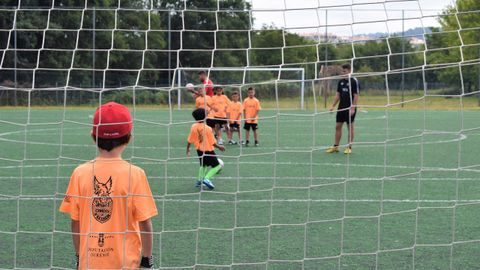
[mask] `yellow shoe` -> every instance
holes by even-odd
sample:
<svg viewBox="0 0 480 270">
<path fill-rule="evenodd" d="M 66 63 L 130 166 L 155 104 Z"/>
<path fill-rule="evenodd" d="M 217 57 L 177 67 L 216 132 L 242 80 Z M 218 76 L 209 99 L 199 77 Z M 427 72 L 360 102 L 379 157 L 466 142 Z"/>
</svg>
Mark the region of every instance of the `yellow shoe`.
<svg viewBox="0 0 480 270">
<path fill-rule="evenodd" d="M 335 153 L 339 152 L 338 147 L 339 146 L 333 146 L 329 148 L 326 150 L 326 153 Z"/>
<path fill-rule="evenodd" d="M 345 147 L 344 154 L 348 154 L 347 155 L 352 153 L 352 149 L 349 147 L 347 147 L 346 149 Z"/>
</svg>

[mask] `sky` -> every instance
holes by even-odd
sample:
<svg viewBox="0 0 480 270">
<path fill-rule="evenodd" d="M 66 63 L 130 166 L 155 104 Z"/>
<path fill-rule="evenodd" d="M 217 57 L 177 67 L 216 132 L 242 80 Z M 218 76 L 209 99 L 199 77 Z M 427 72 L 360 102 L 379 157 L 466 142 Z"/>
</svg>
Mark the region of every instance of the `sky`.
<svg viewBox="0 0 480 270">
<path fill-rule="evenodd" d="M 328 25 L 327 32 L 343 36 L 381 32 L 386 33 L 402 32 L 402 10 L 404 10 L 403 14 L 405 30 L 418 27 L 438 26 L 435 16 L 449 5 L 453 4 L 455 0 L 250 0 L 252 5 L 255 28 L 259 28 L 265 24 L 269 25 L 273 23 L 277 27 L 283 27 L 292 32 L 303 33 L 325 32 L 325 25 Z"/>
</svg>

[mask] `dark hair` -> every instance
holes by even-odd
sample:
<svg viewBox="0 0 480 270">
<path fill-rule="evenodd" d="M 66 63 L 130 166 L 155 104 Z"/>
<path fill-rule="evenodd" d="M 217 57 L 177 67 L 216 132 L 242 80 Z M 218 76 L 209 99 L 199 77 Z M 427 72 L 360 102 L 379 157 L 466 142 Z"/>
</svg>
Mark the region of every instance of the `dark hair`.
<svg viewBox="0 0 480 270">
<path fill-rule="evenodd" d="M 234 92 L 233 91 L 231 95 L 233 96 L 234 95 L 238 95 L 240 94 L 236 91 L 235 91 Z"/>
<path fill-rule="evenodd" d="M 206 72 L 202 70 L 203 71 L 200 71 L 196 74 L 201 75 L 205 75 L 206 73 Z"/>
<path fill-rule="evenodd" d="M 197 108 L 199 109 L 194 110 L 192 113 L 193 118 L 197 121 L 203 121 L 206 117 L 206 113 L 205 109 L 201 108 Z"/>
<path fill-rule="evenodd" d="M 92 135 L 93 139 L 96 143 L 98 147 L 99 148 L 105 150 L 109 152 L 115 148 L 125 144 L 129 143 L 131 136 L 130 134 L 117 138 L 113 139 L 109 139 L 97 138 L 96 137 Z"/>
<path fill-rule="evenodd" d="M 217 90 L 222 90 L 224 89 L 220 86 L 215 86 L 213 89 L 215 93 Z"/>
<path fill-rule="evenodd" d="M 254 88 L 253 87 L 249 87 L 247 90 L 247 92 L 250 91 L 254 91 Z"/>
<path fill-rule="evenodd" d="M 342 65 L 342 69 L 346 69 L 351 70 L 351 65 L 348 63 L 346 63 Z"/>
</svg>

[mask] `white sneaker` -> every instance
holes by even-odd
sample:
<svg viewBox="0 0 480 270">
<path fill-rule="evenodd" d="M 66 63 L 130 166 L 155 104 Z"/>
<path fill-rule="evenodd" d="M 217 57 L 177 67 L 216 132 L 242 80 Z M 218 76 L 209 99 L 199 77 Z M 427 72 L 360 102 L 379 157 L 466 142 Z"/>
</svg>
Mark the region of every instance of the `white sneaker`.
<svg viewBox="0 0 480 270">
<path fill-rule="evenodd" d="M 223 140 L 222 139 L 218 139 L 218 143 L 217 141 L 218 145 L 223 145 Z"/>
</svg>

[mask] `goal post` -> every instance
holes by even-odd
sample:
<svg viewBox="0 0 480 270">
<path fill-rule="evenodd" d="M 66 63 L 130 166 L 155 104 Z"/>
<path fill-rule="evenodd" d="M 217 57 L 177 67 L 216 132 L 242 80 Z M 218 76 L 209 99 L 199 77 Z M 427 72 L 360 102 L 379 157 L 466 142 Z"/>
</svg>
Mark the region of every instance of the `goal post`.
<svg viewBox="0 0 480 270">
<path fill-rule="evenodd" d="M 187 72 L 191 72 L 196 73 L 200 71 L 205 71 L 213 81 L 215 85 L 226 85 L 240 87 L 245 84 L 249 83 L 248 76 L 249 72 L 266 73 L 270 73 L 268 77 L 264 80 L 260 80 L 251 84 L 259 84 L 275 81 L 279 83 L 294 82 L 300 83 L 299 95 L 300 99 L 299 109 L 304 110 L 305 108 L 305 68 L 294 68 L 252 67 L 237 68 L 233 67 L 213 67 L 209 68 L 176 68 L 174 76 L 176 79 L 172 81 L 177 83 L 171 86 L 173 89 L 177 89 L 177 108 L 178 110 L 182 109 L 182 91 L 187 83 L 193 83 L 195 86 L 197 79 L 185 74 Z M 225 73 L 227 78 L 229 73 L 233 72 L 241 74 L 239 78 L 224 83 L 215 81 L 215 76 L 210 76 L 217 73 Z M 283 79 L 285 73 L 293 73 L 292 79 Z"/>
</svg>

